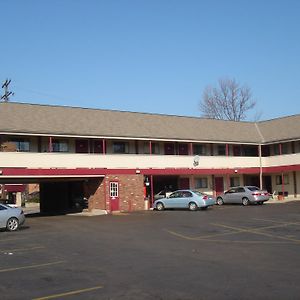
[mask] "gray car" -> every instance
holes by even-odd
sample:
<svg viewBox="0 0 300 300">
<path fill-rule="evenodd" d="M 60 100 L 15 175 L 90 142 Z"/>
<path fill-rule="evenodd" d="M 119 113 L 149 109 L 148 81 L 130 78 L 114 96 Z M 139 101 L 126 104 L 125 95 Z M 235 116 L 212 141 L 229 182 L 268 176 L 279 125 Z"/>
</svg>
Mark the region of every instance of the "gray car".
<svg viewBox="0 0 300 300">
<path fill-rule="evenodd" d="M 265 190 L 260 190 L 258 187 L 254 186 L 241 186 L 237 187 L 234 187 L 230 189 L 222 194 L 218 195 L 217 198 L 216 202 L 219 206 L 225 203 L 239 203 L 245 205 L 253 204 L 254 203 L 258 204 L 262 204 L 266 201 L 268 201 L 270 197 L 269 193 Z"/>
<path fill-rule="evenodd" d="M 4 204 L 0 204 L 0 228 L 4 228 L 8 230 L 9 231 L 14 231 L 18 229 L 20 225 L 22 225 L 25 221 L 25 216 L 23 210 L 19 208 L 9 206 Z"/>
</svg>

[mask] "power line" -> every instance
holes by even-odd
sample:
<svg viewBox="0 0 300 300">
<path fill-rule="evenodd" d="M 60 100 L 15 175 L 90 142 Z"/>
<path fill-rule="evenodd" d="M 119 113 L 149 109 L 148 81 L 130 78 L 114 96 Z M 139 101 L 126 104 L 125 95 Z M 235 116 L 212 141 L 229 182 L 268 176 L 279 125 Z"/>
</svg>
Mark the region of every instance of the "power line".
<svg viewBox="0 0 300 300">
<path fill-rule="evenodd" d="M 10 82 L 11 84 L 11 80 L 10 79 L 6 79 L 4 83 L 2 85 L 2 89 L 4 89 L 4 93 L 1 97 L 1 100 L 5 102 L 8 102 L 9 101 L 9 97 L 14 95 L 14 93 L 8 90 L 10 89 L 8 89 Z"/>
</svg>

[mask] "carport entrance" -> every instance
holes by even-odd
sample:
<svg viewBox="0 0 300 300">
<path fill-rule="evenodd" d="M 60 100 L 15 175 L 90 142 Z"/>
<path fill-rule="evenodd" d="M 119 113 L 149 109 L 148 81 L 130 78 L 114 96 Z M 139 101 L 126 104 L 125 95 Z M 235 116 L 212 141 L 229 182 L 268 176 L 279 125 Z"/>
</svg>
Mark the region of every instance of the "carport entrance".
<svg viewBox="0 0 300 300">
<path fill-rule="evenodd" d="M 61 214 L 73 211 L 81 211 L 86 208 L 88 208 L 88 200 L 95 192 L 103 180 L 103 174 L 98 176 L 76 177 L 43 177 L 39 176 L 35 177 L 11 178 L 0 178 L 0 184 L 19 184 L 26 185 L 32 183 L 39 184 L 40 196 L 39 194 L 40 202 L 40 209 L 41 213 Z"/>
<path fill-rule="evenodd" d="M 154 195 L 163 190 L 172 191 L 173 191 L 179 188 L 178 187 L 179 176 L 153 176 L 153 185 Z"/>
</svg>

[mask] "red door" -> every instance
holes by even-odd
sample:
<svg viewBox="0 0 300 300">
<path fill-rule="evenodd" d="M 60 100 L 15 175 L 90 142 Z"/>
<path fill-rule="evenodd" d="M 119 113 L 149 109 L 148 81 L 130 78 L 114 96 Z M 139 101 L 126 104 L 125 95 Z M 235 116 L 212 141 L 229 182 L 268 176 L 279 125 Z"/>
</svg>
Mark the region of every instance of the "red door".
<svg viewBox="0 0 300 300">
<path fill-rule="evenodd" d="M 88 153 L 88 140 L 80 139 L 81 140 L 76 140 L 75 143 L 75 152 L 78 153 Z"/>
<path fill-rule="evenodd" d="M 172 143 L 165 143 L 164 145 L 165 155 L 174 155 L 175 153 L 175 145 Z"/>
<path fill-rule="evenodd" d="M 94 140 L 93 143 L 93 149 L 94 153 L 103 153 L 103 142 L 100 140 Z"/>
<path fill-rule="evenodd" d="M 110 200 L 110 205 L 111 211 L 118 211 L 119 209 L 119 182 L 115 181 L 111 182 L 110 183 L 110 188 L 109 192 Z"/>
<path fill-rule="evenodd" d="M 223 177 L 215 177 L 215 187 L 216 195 L 218 195 L 224 192 L 224 184 Z"/>
<path fill-rule="evenodd" d="M 189 189 L 190 187 L 189 178 L 180 178 L 179 183 L 179 188 L 182 189 Z"/>
</svg>

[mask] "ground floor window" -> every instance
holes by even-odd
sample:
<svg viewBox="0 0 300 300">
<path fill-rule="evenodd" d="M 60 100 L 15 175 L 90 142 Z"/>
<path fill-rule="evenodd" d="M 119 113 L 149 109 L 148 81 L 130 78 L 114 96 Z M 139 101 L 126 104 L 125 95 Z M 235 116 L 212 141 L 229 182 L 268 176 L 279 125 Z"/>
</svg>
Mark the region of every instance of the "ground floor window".
<svg viewBox="0 0 300 300">
<path fill-rule="evenodd" d="M 206 177 L 201 177 L 203 178 L 196 178 L 195 181 L 195 186 L 196 190 L 198 188 L 207 188 L 208 186 L 208 181 Z"/>
<path fill-rule="evenodd" d="M 230 187 L 235 187 L 240 185 L 240 178 L 238 177 L 230 177 Z"/>
<path fill-rule="evenodd" d="M 110 182 L 110 196 L 111 198 L 116 197 L 118 197 L 118 182 Z"/>
<path fill-rule="evenodd" d="M 283 184 L 282 177 L 282 175 L 276 175 L 276 185 L 280 185 Z M 288 174 L 287 174 L 283 176 L 284 182 L 284 184 L 289 184 L 289 178 Z"/>
</svg>

